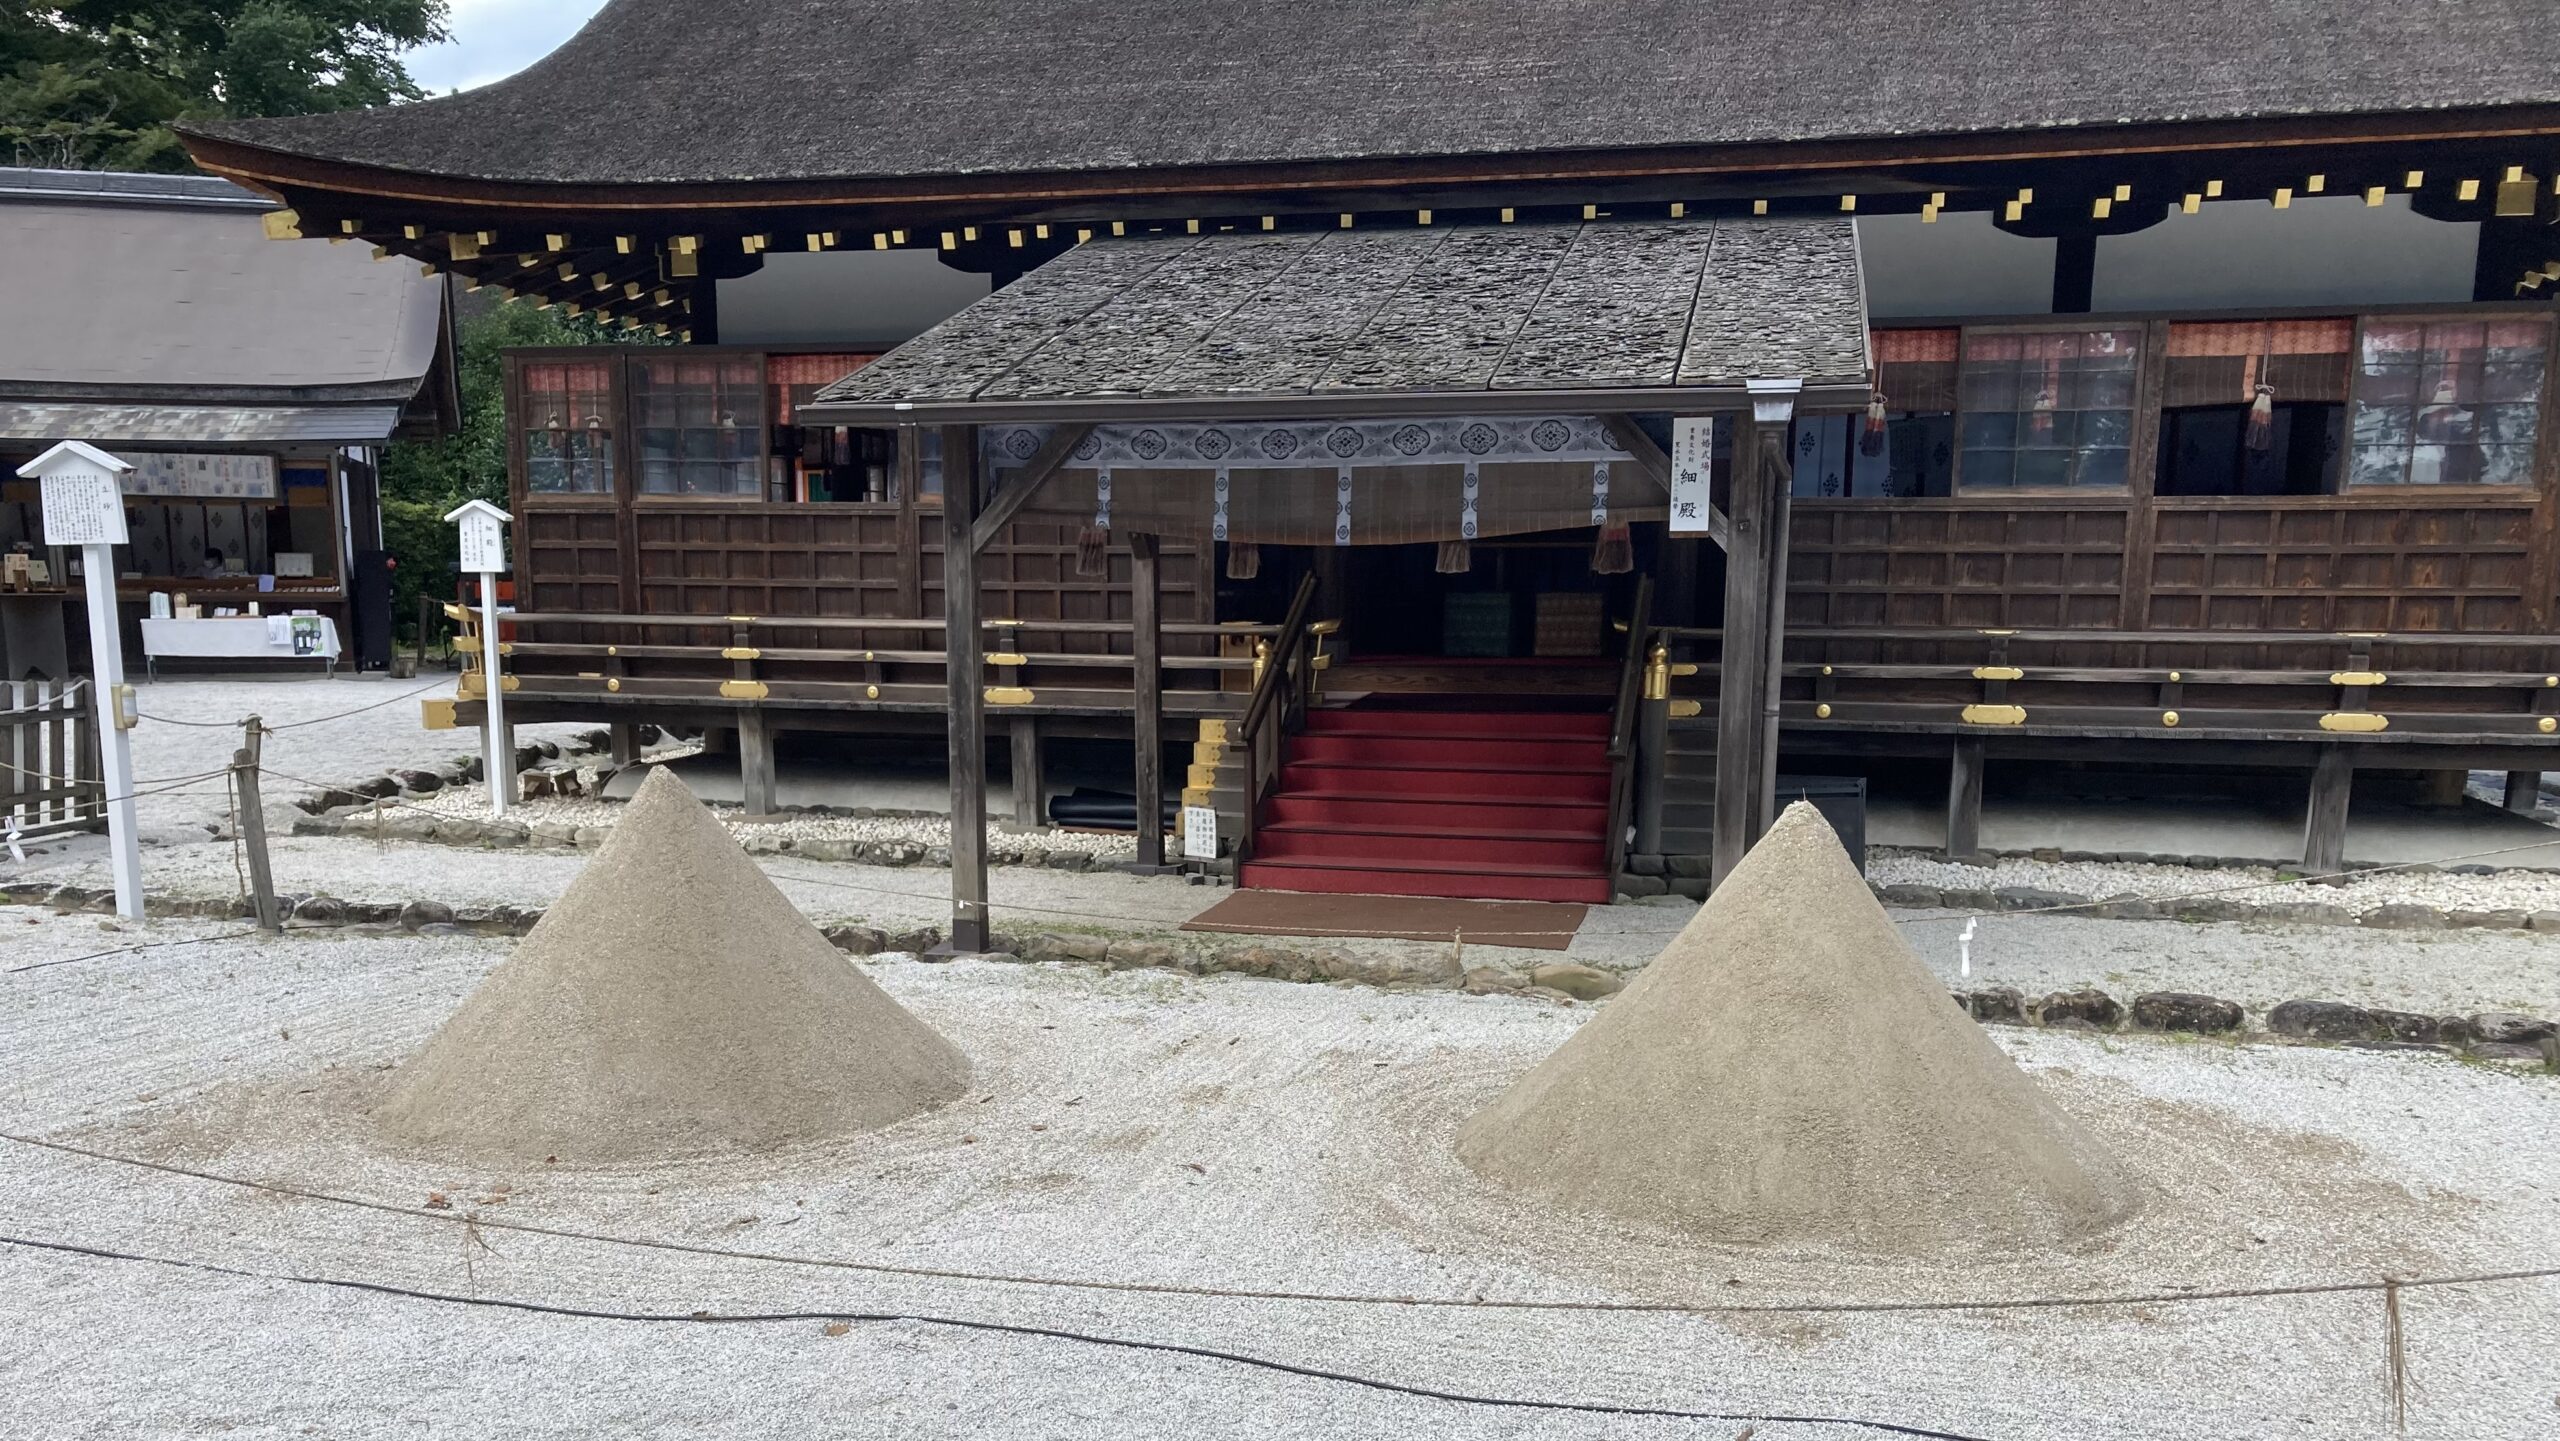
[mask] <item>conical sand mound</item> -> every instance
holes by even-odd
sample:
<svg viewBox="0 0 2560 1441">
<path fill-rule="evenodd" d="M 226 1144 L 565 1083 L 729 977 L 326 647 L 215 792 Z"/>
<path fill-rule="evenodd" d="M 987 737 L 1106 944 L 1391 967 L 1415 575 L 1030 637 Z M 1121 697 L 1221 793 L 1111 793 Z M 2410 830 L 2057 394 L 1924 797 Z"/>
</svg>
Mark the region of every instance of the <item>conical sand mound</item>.
<svg viewBox="0 0 2560 1441">
<path fill-rule="evenodd" d="M 2066 1246 L 2092 1237 L 2138 1209 L 2139 1187 L 2078 1124 L 2062 1113 L 1950 999 L 1891 924 L 1817 811 L 1794 805 L 1633 985 L 1460 1131 L 1456 1150 L 1478 1172 L 1565 1205 L 1678 1228 L 1714 1240 L 1758 1244 L 1825 1244 L 1916 1256 L 1957 1249 Z"/>
<path fill-rule="evenodd" d="M 399 1072 L 377 1119 L 389 1138 L 428 1150 L 498 1158 L 611 1164 L 768 1147 L 886 1125 L 956 1097 L 968 1080 L 967 1058 L 848 963 L 766 878 L 680 781 L 660 770 L 640 789 L 605 845 L 540 923 Z"/>
</svg>

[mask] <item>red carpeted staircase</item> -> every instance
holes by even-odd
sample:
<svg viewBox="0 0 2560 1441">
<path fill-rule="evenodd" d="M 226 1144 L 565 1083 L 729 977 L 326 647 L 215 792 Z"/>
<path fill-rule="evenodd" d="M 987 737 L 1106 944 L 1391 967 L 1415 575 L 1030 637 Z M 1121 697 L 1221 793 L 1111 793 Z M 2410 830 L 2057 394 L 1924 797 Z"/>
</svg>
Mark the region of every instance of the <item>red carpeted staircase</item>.
<svg viewBox="0 0 2560 1441">
<path fill-rule="evenodd" d="M 1311 711 L 1305 733 L 1290 740 L 1277 791 L 1266 804 L 1241 881 L 1248 888 L 1317 892 L 1599 903 L 1611 900 L 1606 828 L 1611 779 L 1606 714 L 1355 709 Z"/>
</svg>

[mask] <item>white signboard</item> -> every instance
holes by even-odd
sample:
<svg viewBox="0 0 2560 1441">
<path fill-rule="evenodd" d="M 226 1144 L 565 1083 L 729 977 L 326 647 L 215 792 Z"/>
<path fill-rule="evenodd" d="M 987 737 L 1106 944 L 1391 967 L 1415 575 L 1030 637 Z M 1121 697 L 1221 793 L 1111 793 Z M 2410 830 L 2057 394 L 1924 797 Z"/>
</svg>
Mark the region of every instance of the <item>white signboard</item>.
<svg viewBox="0 0 2560 1441">
<path fill-rule="evenodd" d="M 473 501 L 447 516 L 458 526 L 459 569 L 466 574 L 493 575 L 508 571 L 505 538 L 505 524 L 510 518 L 507 513 L 485 502 Z"/>
<path fill-rule="evenodd" d="M 1674 534 L 1710 534 L 1711 527 L 1710 475 L 1713 437 L 1712 418 L 1676 418 L 1674 424 L 1673 442 L 1670 454 L 1671 475 L 1667 528 Z"/>
<path fill-rule="evenodd" d="M 1183 811 L 1184 853 L 1187 859 L 1216 860 L 1218 851 L 1218 836 L 1217 815 L 1213 808 L 1200 806 L 1186 806 Z"/>
<path fill-rule="evenodd" d="M 173 453 L 133 453 L 121 457 L 135 468 L 124 480 L 125 491 L 131 495 L 273 500 L 277 495 L 277 462 L 273 456 L 256 455 Z"/>
<path fill-rule="evenodd" d="M 129 541 L 126 518 L 117 477 L 110 472 L 76 464 L 60 472 L 42 476 L 43 527 L 46 544 L 56 546 L 124 545 Z"/>
</svg>

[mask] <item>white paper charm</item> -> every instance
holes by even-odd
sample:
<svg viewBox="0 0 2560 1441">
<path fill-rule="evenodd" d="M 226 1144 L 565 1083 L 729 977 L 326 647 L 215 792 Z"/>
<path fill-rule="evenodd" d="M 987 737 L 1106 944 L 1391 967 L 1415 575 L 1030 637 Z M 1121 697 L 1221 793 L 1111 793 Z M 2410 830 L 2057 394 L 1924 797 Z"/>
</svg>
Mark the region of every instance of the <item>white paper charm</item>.
<svg viewBox="0 0 2560 1441">
<path fill-rule="evenodd" d="M 1470 462 L 1465 468 L 1462 486 L 1462 501 L 1460 523 L 1460 538 L 1470 541 L 1478 537 L 1479 517 L 1480 479 L 1478 467 Z"/>
<path fill-rule="evenodd" d="M 1111 473 L 1108 468 L 1097 470 L 1096 477 L 1097 509 L 1094 524 L 1095 528 L 1108 531 L 1111 527 L 1110 519 L 1112 486 Z"/>
<path fill-rule="evenodd" d="M 1606 461 L 1598 461 L 1593 464 L 1591 523 L 1594 527 L 1604 527 L 1609 523 L 1610 463 Z"/>
<path fill-rule="evenodd" d="M 1352 503 L 1353 483 L 1351 467 L 1339 467 L 1337 474 L 1337 503 L 1336 546 L 1349 546 L 1352 542 Z"/>
<path fill-rule="evenodd" d="M 1214 500 L 1213 539 L 1222 542 L 1228 540 L 1231 473 L 1228 469 L 1221 467 L 1216 472 L 1214 480 Z"/>
</svg>

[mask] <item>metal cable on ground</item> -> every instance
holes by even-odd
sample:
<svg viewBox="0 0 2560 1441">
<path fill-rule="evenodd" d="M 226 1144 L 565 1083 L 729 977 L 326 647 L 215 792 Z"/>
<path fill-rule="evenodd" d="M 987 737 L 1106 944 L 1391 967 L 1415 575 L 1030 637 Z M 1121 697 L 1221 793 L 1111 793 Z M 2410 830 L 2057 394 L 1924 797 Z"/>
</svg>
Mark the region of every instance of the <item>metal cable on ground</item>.
<svg viewBox="0 0 2560 1441">
<path fill-rule="evenodd" d="M 0 1245 L 97 1260 L 158 1265 L 239 1279 L 334 1289 L 431 1303 L 573 1319 L 657 1325 L 754 1325 L 823 1323 L 908 1324 L 1208 1360 L 1413 1398 L 1482 1407 L 1654 1419 L 1675 1419 L 1751 1425 L 1801 1425 L 1864 1430 L 1931 1441 L 1983 1441 L 1978 1437 L 1920 1426 L 1860 1418 L 1705 1411 L 1609 1403 L 1489 1396 L 1419 1385 L 1215 1348 L 1014 1323 L 910 1312 L 817 1311 L 746 1313 L 640 1313 L 449 1293 L 332 1277 L 261 1272 L 209 1262 L 120 1251 L 101 1247 L 0 1235 Z"/>
<path fill-rule="evenodd" d="M 1549 1301 L 1470 1297 L 1274 1291 L 942 1269 L 748 1250 L 653 1238 L 620 1236 L 406 1205 L 208 1171 L 0 1130 L 0 1141 L 111 1165 L 165 1174 L 270 1195 L 402 1217 L 551 1239 L 727 1260 L 930 1280 L 1129 1294 L 1421 1309 L 1706 1316 L 1942 1313 L 2143 1306 L 2369 1293 L 2425 1288 L 2513 1283 L 2560 1278 L 2560 1266 L 2489 1272 L 2205 1290 L 2171 1290 L 2076 1297 L 2021 1297 L 1942 1301 L 1827 1302 L 1781 1303 Z"/>
<path fill-rule="evenodd" d="M 211 943 L 260 935 L 255 929 L 210 936 L 184 938 L 138 944 L 72 957 L 62 958 L 5 968 L 0 974 L 18 974 L 171 947 L 201 943 Z M 289 927 L 287 929 L 315 929 L 310 927 Z"/>
</svg>

